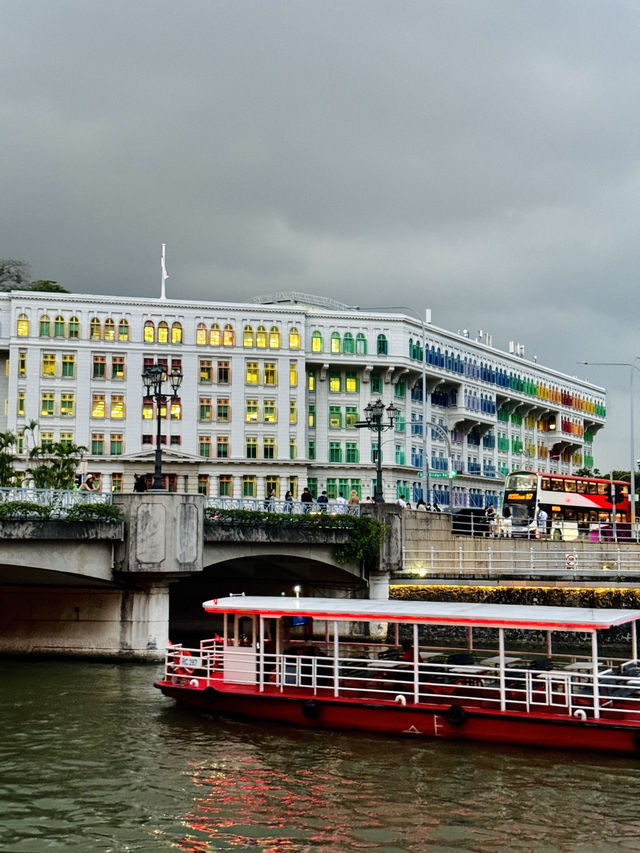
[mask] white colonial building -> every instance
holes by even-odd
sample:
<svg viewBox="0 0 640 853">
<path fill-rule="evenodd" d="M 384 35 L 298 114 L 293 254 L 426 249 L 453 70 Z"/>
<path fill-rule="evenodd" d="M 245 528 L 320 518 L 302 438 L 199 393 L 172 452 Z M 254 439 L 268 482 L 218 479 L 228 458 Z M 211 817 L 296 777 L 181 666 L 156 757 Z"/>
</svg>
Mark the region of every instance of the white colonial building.
<svg viewBox="0 0 640 853">
<path fill-rule="evenodd" d="M 31 443 L 73 442 L 88 447 L 83 469 L 101 475 L 104 489 L 132 491 L 135 475 L 152 474 L 157 415 L 153 400 L 146 397 L 141 376 L 146 365 L 157 363 L 184 374 L 178 398 L 162 409 L 163 472 L 168 488 L 224 496 L 262 498 L 273 490 L 282 498 L 288 489 L 297 497 L 306 485 L 315 496 L 325 489 L 330 498 L 355 489 L 363 499 L 374 492 L 377 433 L 354 425 L 364 419 L 366 405 L 379 399 L 400 410 L 393 428 L 383 433 L 382 448 L 384 495 L 389 502 L 401 495 L 414 502 L 421 494 L 428 474 L 430 497 L 443 506 L 484 505 L 498 500 L 504 474 L 518 468 L 566 472 L 593 464 L 592 441 L 606 419 L 604 390 L 527 360 L 518 345 L 509 353 L 494 349 L 488 336 L 449 332 L 400 313 L 364 311 L 325 299 L 299 294 L 281 294 L 244 303 L 201 302 L 16 291 L 0 296 L 0 345 L 7 368 L 2 374 L 4 405 L 1 428 L 16 433 L 22 467 Z"/>
</svg>

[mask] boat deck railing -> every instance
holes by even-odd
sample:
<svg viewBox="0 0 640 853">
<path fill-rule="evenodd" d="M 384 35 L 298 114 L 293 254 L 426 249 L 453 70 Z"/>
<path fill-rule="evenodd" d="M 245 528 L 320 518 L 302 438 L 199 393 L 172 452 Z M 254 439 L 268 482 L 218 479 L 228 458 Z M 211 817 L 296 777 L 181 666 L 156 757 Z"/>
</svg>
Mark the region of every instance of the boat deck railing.
<svg viewBox="0 0 640 853">
<path fill-rule="evenodd" d="M 198 650 L 172 646 L 167 653 L 165 676 L 171 683 L 198 688 L 223 682 L 259 692 L 286 693 L 299 691 L 301 695 L 350 699 L 366 702 L 386 701 L 402 705 L 453 704 L 498 710 L 547 713 L 573 716 L 579 719 L 599 717 L 640 721 L 640 669 L 637 662 L 611 658 L 599 661 L 596 675 L 590 658 L 559 654 L 549 658 L 508 652 L 504 657 L 504 669 L 499 667 L 499 655 L 492 649 L 468 651 L 420 649 L 421 660 L 417 662 L 382 656 L 334 657 L 325 654 L 319 643 L 310 650 L 302 645 L 280 654 L 268 653 L 261 655 L 253 648 L 234 647 L 232 656 L 225 661 L 225 651 L 220 641 L 205 641 Z"/>
</svg>

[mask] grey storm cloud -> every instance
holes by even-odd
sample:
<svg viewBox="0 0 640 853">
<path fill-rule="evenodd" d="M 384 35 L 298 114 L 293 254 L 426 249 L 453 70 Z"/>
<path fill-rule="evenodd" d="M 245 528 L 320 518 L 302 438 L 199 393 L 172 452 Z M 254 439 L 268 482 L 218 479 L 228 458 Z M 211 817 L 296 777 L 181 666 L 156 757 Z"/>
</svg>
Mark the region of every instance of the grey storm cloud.
<svg viewBox="0 0 640 853">
<path fill-rule="evenodd" d="M 0 63 L 2 256 L 28 259 L 35 277 L 54 278 L 73 291 L 158 296 L 160 244 L 167 243 L 168 292 L 192 299 L 241 299 L 280 289 L 321 293 L 366 308 L 401 303 L 421 316 L 429 306 L 436 326 L 487 330 L 501 349 L 512 339 L 525 344 L 528 358 L 609 387 L 609 426 L 596 445 L 596 463 L 603 469 L 629 466 L 629 370 L 579 366 L 581 360 L 632 362 L 640 352 L 636 339 L 638 257 L 640 8 L 636 2 L 573 0 L 414 0 L 308 0 L 95 2 L 91 0 L 0 1 L 4 37 Z"/>
</svg>

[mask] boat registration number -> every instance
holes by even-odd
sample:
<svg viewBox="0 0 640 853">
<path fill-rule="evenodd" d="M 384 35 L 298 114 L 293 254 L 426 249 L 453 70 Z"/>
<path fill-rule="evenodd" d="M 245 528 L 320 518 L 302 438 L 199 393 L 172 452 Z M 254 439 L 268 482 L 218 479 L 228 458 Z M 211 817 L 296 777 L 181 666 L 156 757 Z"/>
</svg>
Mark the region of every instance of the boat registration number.
<svg viewBox="0 0 640 853">
<path fill-rule="evenodd" d="M 183 667 L 193 669 L 202 667 L 202 659 L 198 657 L 189 656 L 185 655 L 181 655 L 180 660 L 180 666 Z"/>
</svg>

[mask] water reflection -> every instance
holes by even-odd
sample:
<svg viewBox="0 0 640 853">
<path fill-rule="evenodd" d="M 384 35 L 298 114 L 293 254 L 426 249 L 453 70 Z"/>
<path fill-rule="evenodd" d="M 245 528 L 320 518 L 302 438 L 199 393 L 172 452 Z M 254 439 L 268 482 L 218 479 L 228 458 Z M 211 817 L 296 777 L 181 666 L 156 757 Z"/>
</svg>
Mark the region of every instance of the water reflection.
<svg viewBox="0 0 640 853">
<path fill-rule="evenodd" d="M 177 849 L 202 853 L 217 851 L 390 851 L 560 851 L 640 850 L 640 825 L 637 804 L 640 793 L 640 760 L 412 740 L 399 740 L 341 733 L 326 733 L 218 719 L 177 707 L 152 688 L 155 667 L 53 662 L 3 662 L 1 668 L 0 794 L 3 804 L 0 841 L 1 851 L 149 851 Z"/>
</svg>

